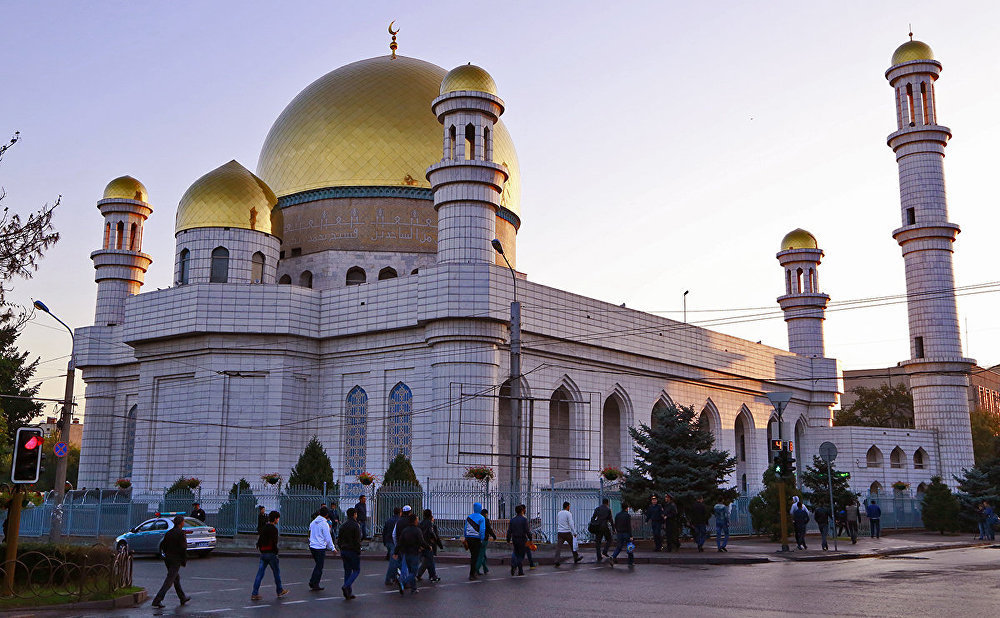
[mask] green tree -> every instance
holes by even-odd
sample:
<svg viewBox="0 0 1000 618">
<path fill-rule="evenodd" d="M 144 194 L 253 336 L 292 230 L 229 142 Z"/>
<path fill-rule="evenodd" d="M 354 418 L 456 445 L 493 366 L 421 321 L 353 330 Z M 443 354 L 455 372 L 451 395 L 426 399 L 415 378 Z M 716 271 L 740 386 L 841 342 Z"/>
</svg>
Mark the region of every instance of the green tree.
<svg viewBox="0 0 1000 618">
<path fill-rule="evenodd" d="M 962 477 L 954 477 L 958 484 L 958 491 L 957 496 L 961 506 L 959 519 L 963 530 L 972 531 L 977 531 L 979 518 L 976 509 L 984 500 L 989 502 L 995 509 L 1000 505 L 1000 457 L 981 463 L 970 469 L 965 469 Z"/>
<path fill-rule="evenodd" d="M 778 540 L 780 536 L 780 512 L 790 512 L 792 501 L 792 497 L 800 495 L 799 490 L 791 483 L 786 483 L 786 494 L 784 503 L 780 505 L 778 483 L 780 482 L 775 474 L 774 467 L 770 465 L 763 475 L 764 489 L 756 496 L 750 500 L 748 506 L 754 530 L 757 534 L 767 533 L 772 541 Z M 787 524 L 786 535 L 792 534 L 791 516 L 785 519 Z"/>
<path fill-rule="evenodd" d="M 814 507 L 824 506 L 829 508 L 828 464 L 820 457 L 814 455 L 812 464 L 804 469 L 801 476 L 801 483 L 805 489 L 803 493 L 803 498 L 806 502 Z M 851 491 L 849 485 L 849 478 L 832 466 L 832 484 L 835 506 L 830 512 L 833 513 L 855 502 L 858 494 Z"/>
<path fill-rule="evenodd" d="M 301 454 L 288 479 L 288 486 L 295 487 L 311 487 L 319 491 L 323 491 L 325 482 L 328 490 L 333 490 L 334 486 L 333 477 L 333 469 L 329 457 L 315 434 L 310 440 Z"/>
<path fill-rule="evenodd" d="M 654 428 L 641 423 L 638 428 L 629 427 L 629 431 L 634 442 L 635 466 L 626 469 L 623 485 L 623 498 L 630 505 L 646 505 L 651 494 L 671 494 L 682 511 L 689 507 L 700 495 L 709 505 L 722 499 L 731 500 L 738 496 L 736 488 L 722 488 L 723 483 L 736 467 L 736 460 L 725 451 L 714 449 L 714 436 L 709 432 L 700 430 L 694 407 L 678 406 L 672 404 L 654 409 Z"/>
<path fill-rule="evenodd" d="M 390 516 L 392 508 L 409 505 L 419 517 L 422 510 L 423 491 L 409 460 L 400 452 L 390 463 L 383 477 L 382 482 L 376 493 L 377 515 L 378 521 L 383 521 Z"/>
<path fill-rule="evenodd" d="M 913 403 L 912 396 L 908 388 L 902 384 L 894 385 L 882 384 L 876 388 L 856 387 L 850 391 L 858 397 L 849 407 L 836 413 L 834 420 L 834 426 L 857 426 L 907 428 L 914 428 Z"/>
<path fill-rule="evenodd" d="M 409 459 L 404 456 L 404 454 L 399 453 L 390 463 L 383 477 L 383 484 L 402 483 L 418 486 L 421 486 Z"/>
<path fill-rule="evenodd" d="M 1000 457 L 1000 415 L 976 407 L 970 411 L 970 418 L 975 464 L 980 464 Z"/>
<path fill-rule="evenodd" d="M 958 516 L 960 509 L 959 501 L 947 486 L 942 481 L 941 476 L 934 476 L 931 483 L 925 491 L 922 503 L 921 515 L 925 528 L 934 531 L 938 531 L 943 535 L 945 531 L 957 530 L 959 526 Z"/>
<path fill-rule="evenodd" d="M 4 311 L 0 307 L 0 393 L 14 396 L 19 398 L 0 397 L 0 430 L 4 444 L 12 444 L 17 429 L 27 424 L 42 412 L 42 404 L 31 399 L 36 396 L 40 387 L 40 383 L 30 385 L 40 360 L 28 361 L 29 353 L 18 351 L 16 344 L 20 331 L 20 324 L 9 311 Z"/>
</svg>

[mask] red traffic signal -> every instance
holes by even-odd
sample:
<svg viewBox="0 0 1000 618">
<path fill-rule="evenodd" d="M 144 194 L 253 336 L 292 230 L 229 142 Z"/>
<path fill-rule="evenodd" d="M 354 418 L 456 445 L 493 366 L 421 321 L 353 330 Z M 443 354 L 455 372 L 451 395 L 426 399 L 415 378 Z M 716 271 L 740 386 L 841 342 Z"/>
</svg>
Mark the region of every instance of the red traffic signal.
<svg viewBox="0 0 1000 618">
<path fill-rule="evenodd" d="M 15 440 L 14 450 L 12 456 L 11 477 L 12 483 L 23 484 L 30 484 L 38 482 L 41 464 L 43 439 L 41 428 L 22 427 L 17 430 Z"/>
</svg>

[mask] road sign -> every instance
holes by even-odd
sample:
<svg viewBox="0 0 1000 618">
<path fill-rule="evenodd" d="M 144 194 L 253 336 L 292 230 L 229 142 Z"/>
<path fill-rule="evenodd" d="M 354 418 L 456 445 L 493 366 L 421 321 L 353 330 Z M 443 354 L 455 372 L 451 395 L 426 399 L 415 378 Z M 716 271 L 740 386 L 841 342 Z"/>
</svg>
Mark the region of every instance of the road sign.
<svg viewBox="0 0 1000 618">
<path fill-rule="evenodd" d="M 820 456 L 825 462 L 830 463 L 836 459 L 838 452 L 836 445 L 829 441 L 825 441 L 820 445 L 819 450 Z"/>
<path fill-rule="evenodd" d="M 54 454 L 58 457 L 63 457 L 67 455 L 68 451 L 68 445 L 64 442 L 59 442 L 54 445 L 53 450 Z"/>
</svg>

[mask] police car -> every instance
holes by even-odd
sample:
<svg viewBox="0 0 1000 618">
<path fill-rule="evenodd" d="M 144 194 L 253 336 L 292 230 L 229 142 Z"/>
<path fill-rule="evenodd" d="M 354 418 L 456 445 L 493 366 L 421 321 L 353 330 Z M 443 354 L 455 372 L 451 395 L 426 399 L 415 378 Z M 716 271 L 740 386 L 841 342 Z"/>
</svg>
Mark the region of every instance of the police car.
<svg viewBox="0 0 1000 618">
<path fill-rule="evenodd" d="M 115 546 L 117 551 L 131 551 L 137 554 L 159 555 L 159 545 L 164 535 L 173 525 L 173 517 L 177 515 L 185 516 L 183 530 L 187 538 L 187 547 L 188 553 L 206 557 L 216 546 L 216 529 L 197 519 L 180 512 L 161 512 L 131 529 L 130 531 L 117 537 Z"/>
</svg>

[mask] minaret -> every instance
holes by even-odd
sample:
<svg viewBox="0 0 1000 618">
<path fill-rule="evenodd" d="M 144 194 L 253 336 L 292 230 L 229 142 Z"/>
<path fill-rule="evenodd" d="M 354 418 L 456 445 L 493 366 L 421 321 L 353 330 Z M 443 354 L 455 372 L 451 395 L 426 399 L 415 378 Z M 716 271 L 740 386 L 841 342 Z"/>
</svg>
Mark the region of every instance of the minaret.
<svg viewBox="0 0 1000 618">
<path fill-rule="evenodd" d="M 141 182 L 130 176 L 123 176 L 111 181 L 105 189 L 103 197 L 97 204 L 105 220 L 102 248 L 90 254 L 96 271 L 95 278 L 98 285 L 95 320 L 96 326 L 113 326 L 121 323 L 124 317 L 124 302 L 127 297 L 138 293 L 143 283 L 145 274 L 152 261 L 151 257 L 141 252 L 142 231 L 145 221 L 152 212 L 146 189 Z"/>
<path fill-rule="evenodd" d="M 899 172 L 902 226 L 892 233 L 901 247 L 905 263 L 911 358 L 899 364 L 907 370 L 913 397 L 916 428 L 937 430 L 941 460 L 937 468 L 945 483 L 953 484 L 953 476 L 974 465 L 968 398 L 968 374 L 975 361 L 963 357 L 956 305 L 952 262 L 953 244 L 960 228 L 948 219 L 943 163 L 945 146 L 951 135 L 949 128 L 938 124 L 933 86 L 942 68 L 927 44 L 912 39 L 896 49 L 885 75 L 894 90 L 898 130 L 888 136 L 887 143 L 895 151 Z"/>
<path fill-rule="evenodd" d="M 825 357 L 824 330 L 825 310 L 829 301 L 829 296 L 818 291 L 818 267 L 823 256 L 813 235 L 800 228 L 789 233 L 783 238 L 777 258 L 785 273 L 785 295 L 777 298 L 787 324 L 789 351 L 801 355 L 820 358 Z"/>
<path fill-rule="evenodd" d="M 457 67 L 446 75 L 441 84 L 441 95 L 432 101 L 432 109 L 444 127 L 443 152 L 442 160 L 428 168 L 426 175 L 433 188 L 435 207 L 438 212 L 438 263 L 494 263 L 496 258 L 490 241 L 496 236 L 496 215 L 500 207 L 503 186 L 508 177 L 507 169 L 493 160 L 493 144 L 494 126 L 505 109 L 503 102 L 497 95 L 494 80 L 486 71 L 470 64 Z"/>
</svg>

